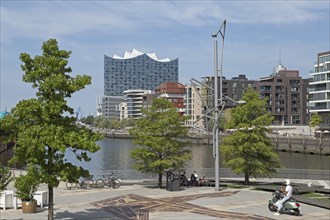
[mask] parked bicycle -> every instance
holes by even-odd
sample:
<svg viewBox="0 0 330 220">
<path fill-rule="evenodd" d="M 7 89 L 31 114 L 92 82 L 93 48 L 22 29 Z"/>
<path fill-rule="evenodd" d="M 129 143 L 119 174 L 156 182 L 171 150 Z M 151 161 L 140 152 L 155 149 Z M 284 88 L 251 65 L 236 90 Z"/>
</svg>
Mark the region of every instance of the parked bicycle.
<svg viewBox="0 0 330 220">
<path fill-rule="evenodd" d="M 110 187 L 111 188 L 118 189 L 121 185 L 121 180 L 116 178 L 115 178 L 113 173 L 109 174 L 111 175 L 102 175 L 103 179 L 96 180 L 98 181 L 102 180 L 103 182 L 103 187 L 106 186 Z"/>
<path fill-rule="evenodd" d="M 93 179 L 93 175 L 88 176 L 90 177 L 85 178 L 81 178 L 76 182 L 66 182 L 66 188 L 70 190 L 73 189 L 77 189 L 77 188 L 81 189 L 94 188 L 103 188 L 104 186 L 104 181 L 101 179 L 99 179 L 95 181 Z"/>
</svg>

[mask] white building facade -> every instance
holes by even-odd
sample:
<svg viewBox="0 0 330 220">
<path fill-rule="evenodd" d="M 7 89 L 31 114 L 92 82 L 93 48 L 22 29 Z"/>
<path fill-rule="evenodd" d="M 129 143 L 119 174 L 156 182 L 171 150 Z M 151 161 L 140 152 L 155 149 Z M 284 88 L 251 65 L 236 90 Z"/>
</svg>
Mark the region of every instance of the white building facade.
<svg viewBox="0 0 330 220">
<path fill-rule="evenodd" d="M 142 115 L 141 109 L 143 106 L 143 97 L 147 94 L 154 94 L 154 91 L 148 90 L 135 90 L 131 89 L 133 90 L 128 90 L 124 91 L 124 99 L 125 105 L 123 104 L 121 105 L 126 107 L 121 109 L 125 110 L 122 112 L 124 113 L 120 115 L 124 117 L 122 118 L 140 118 Z"/>
<path fill-rule="evenodd" d="M 330 51 L 319 53 L 318 54 L 317 60 L 314 66 L 314 72 L 310 74 L 314 80 L 309 83 L 310 88 L 309 93 L 309 109 L 310 113 L 318 113 L 323 119 L 323 124 L 327 124 L 330 125 L 330 69 Z"/>
<path fill-rule="evenodd" d="M 203 130 L 204 129 L 204 125 L 203 110 L 203 106 L 201 97 L 198 95 L 198 91 L 199 93 L 201 89 L 200 85 L 195 87 L 191 85 L 186 85 L 185 104 L 185 111 L 186 109 L 185 115 L 191 116 L 190 117 L 190 119 L 186 121 L 186 126 L 191 127 L 195 127 L 195 128 Z"/>
</svg>

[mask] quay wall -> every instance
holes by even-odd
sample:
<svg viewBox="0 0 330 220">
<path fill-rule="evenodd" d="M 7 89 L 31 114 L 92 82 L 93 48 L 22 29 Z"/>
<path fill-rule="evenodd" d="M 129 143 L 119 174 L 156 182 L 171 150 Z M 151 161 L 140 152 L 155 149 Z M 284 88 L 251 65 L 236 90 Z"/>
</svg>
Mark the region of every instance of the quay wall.
<svg viewBox="0 0 330 220">
<path fill-rule="evenodd" d="M 311 136 L 269 136 L 272 144 L 277 151 L 294 152 L 298 153 L 317 154 L 326 155 L 330 155 L 330 138 L 322 139 Z M 184 140 L 192 142 L 191 143 L 195 144 L 201 144 L 210 145 L 213 143 L 213 139 L 212 135 L 204 134 L 195 134 Z M 127 133 L 106 133 L 106 137 L 110 138 L 114 138 L 131 139 L 132 137 Z M 225 134 L 219 134 L 219 142 L 221 145 L 222 138 L 226 136 Z"/>
</svg>

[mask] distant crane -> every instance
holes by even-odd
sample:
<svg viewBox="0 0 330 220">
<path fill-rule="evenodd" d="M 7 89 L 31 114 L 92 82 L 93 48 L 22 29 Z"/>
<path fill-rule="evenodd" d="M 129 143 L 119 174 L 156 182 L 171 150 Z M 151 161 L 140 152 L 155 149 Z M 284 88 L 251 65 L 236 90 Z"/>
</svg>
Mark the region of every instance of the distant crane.
<svg viewBox="0 0 330 220">
<path fill-rule="evenodd" d="M 77 122 L 79 119 L 79 115 L 81 111 L 81 110 L 80 106 L 76 112 L 75 111 Z"/>
<path fill-rule="evenodd" d="M 99 91 L 95 92 L 96 96 L 96 102 L 97 106 L 96 108 L 97 112 L 97 116 L 103 115 L 102 114 L 102 100 L 100 96 L 101 94 L 102 96 L 102 92 L 97 92 Z"/>
</svg>

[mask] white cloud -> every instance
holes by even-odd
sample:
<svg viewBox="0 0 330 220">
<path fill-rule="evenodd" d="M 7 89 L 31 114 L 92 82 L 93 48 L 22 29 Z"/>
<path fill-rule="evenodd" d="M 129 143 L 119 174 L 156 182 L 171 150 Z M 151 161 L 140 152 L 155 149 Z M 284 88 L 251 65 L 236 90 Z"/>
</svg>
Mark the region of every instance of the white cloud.
<svg viewBox="0 0 330 220">
<path fill-rule="evenodd" d="M 281 24 L 285 25 L 288 24 L 301 23 L 306 21 L 317 20 L 321 18 L 328 13 L 329 9 L 325 7 L 324 1 L 251 1 L 253 2 L 248 1 L 240 4 L 238 2 L 232 1 L 227 6 L 224 12 L 226 17 L 233 23 L 252 24 L 260 23 L 271 24 Z"/>
<path fill-rule="evenodd" d="M 216 20 L 221 20 L 226 19 L 233 23 L 255 23 L 286 24 L 299 23 L 308 20 L 316 20 L 325 15 L 329 11 L 323 1 L 250 1 L 246 2 L 242 1 L 197 1 L 187 2 L 163 1 L 157 2 L 135 1 L 121 2 L 115 1 L 103 2 L 105 1 L 81 2 L 70 2 L 62 1 L 51 2 L 29 1 L 20 8 L 17 2 L 4 2 L 1 7 L 1 25 L 8 33 L 7 37 L 23 36 L 44 39 L 52 35 L 60 36 L 76 34 L 86 31 L 91 31 L 95 30 L 100 31 L 110 30 L 115 34 L 119 32 L 133 32 L 141 28 L 145 28 L 151 25 L 155 27 L 162 25 L 170 25 L 181 24 L 189 26 L 200 26 L 215 23 Z"/>
</svg>

